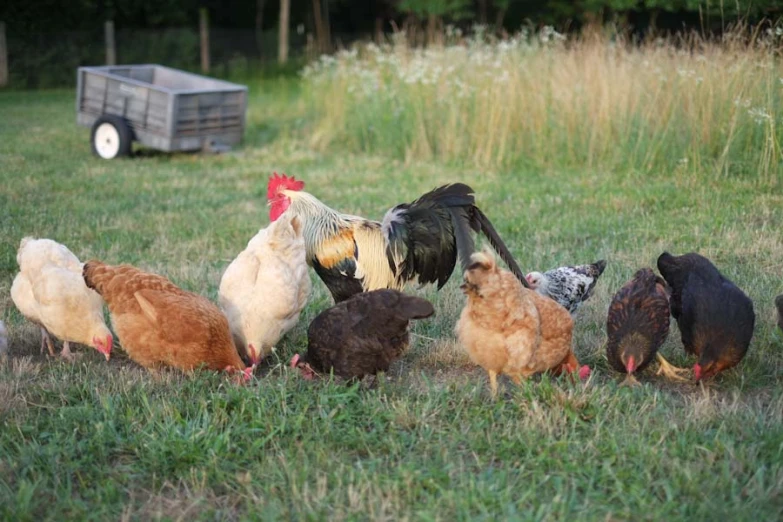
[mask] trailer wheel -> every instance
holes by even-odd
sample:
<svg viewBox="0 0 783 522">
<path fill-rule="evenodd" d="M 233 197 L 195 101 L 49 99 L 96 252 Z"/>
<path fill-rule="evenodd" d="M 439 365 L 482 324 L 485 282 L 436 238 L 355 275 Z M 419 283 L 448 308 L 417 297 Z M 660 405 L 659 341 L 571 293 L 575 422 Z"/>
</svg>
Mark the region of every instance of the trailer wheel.
<svg viewBox="0 0 783 522">
<path fill-rule="evenodd" d="M 128 156 L 131 151 L 131 147 L 133 139 L 132 131 L 124 119 L 118 116 L 110 115 L 104 115 L 97 119 L 92 128 L 91 137 L 91 145 L 93 154 L 104 159 L 112 159 L 122 156 Z"/>
</svg>

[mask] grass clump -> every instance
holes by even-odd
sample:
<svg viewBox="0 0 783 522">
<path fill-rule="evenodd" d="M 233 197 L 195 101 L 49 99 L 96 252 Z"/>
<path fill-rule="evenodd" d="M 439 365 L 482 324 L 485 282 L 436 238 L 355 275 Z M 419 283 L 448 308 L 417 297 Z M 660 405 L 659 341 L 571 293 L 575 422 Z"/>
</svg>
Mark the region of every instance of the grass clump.
<svg viewBox="0 0 783 522">
<path fill-rule="evenodd" d="M 667 171 L 682 166 L 701 174 L 750 176 L 767 185 L 777 185 L 780 176 L 781 152 L 780 127 L 783 114 L 780 103 L 783 74 L 770 40 L 744 40 L 739 33 L 731 33 L 715 44 L 697 38 L 675 41 L 657 39 L 637 45 L 593 31 L 568 39 L 548 28 L 538 33 L 523 32 L 502 42 L 480 38 L 438 47 L 410 48 L 401 37 L 389 46 L 370 45 L 323 58 L 303 72 L 318 117 L 313 142 L 322 149 L 340 145 L 357 152 L 380 153 L 402 159 L 435 160 L 498 167 L 519 166 L 530 162 L 539 167 L 623 168 L 649 172 Z"/>
</svg>

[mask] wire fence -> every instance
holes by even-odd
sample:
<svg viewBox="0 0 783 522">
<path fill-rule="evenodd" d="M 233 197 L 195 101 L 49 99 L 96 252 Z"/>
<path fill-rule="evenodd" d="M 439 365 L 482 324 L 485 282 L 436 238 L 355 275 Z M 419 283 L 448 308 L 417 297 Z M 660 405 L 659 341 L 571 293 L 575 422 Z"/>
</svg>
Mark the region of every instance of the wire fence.
<svg viewBox="0 0 783 522">
<path fill-rule="evenodd" d="M 99 23 L 94 31 L 35 33 L 15 34 L 10 26 L 7 33 L 9 88 L 49 88 L 75 85 L 77 67 L 85 65 L 101 65 L 106 63 L 106 50 L 103 23 Z M 197 28 L 170 28 L 166 29 L 118 29 L 115 34 L 116 60 L 117 64 L 156 63 L 189 71 L 200 72 L 200 36 Z M 253 30 L 209 28 L 210 75 L 225 77 L 251 74 L 267 64 L 277 61 L 277 30 L 257 33 Z M 307 35 L 295 30 L 290 33 L 289 54 L 293 58 L 304 56 L 310 52 Z"/>
</svg>

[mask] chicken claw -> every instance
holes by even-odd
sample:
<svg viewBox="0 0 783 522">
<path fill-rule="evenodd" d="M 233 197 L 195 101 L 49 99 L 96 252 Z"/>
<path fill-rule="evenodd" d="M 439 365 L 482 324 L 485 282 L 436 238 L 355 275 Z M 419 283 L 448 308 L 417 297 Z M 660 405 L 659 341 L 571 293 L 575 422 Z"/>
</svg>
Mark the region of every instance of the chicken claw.
<svg viewBox="0 0 783 522">
<path fill-rule="evenodd" d="M 672 380 L 678 381 L 687 382 L 687 379 L 679 374 L 688 372 L 688 370 L 683 368 L 679 368 L 672 365 L 659 353 L 657 353 L 656 357 L 660 365 L 656 375 L 662 375 Z"/>
<path fill-rule="evenodd" d="M 53 343 L 51 337 L 46 329 L 42 327 L 41 330 L 42 337 L 41 344 L 41 348 L 40 352 L 44 354 L 44 347 L 48 348 L 49 355 L 53 357 L 56 355 Z"/>
<path fill-rule="evenodd" d="M 629 387 L 634 387 L 641 386 L 640 382 L 635 378 L 633 374 L 627 374 L 626 378 L 624 380 L 620 385 L 620 386 Z"/>
</svg>

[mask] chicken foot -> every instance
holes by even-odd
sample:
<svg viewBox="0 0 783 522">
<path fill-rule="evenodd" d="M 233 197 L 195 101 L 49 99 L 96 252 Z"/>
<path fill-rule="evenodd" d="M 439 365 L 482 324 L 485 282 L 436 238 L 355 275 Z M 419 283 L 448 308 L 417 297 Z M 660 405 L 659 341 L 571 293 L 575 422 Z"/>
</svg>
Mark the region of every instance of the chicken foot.
<svg viewBox="0 0 783 522">
<path fill-rule="evenodd" d="M 44 354 L 44 347 L 48 348 L 49 355 L 54 357 L 56 354 L 52 340 L 50 335 L 47 330 L 43 327 L 41 327 L 41 332 L 42 336 L 41 343 L 40 353 Z"/>
<path fill-rule="evenodd" d="M 73 362 L 77 359 L 76 354 L 70 351 L 69 342 L 64 340 L 62 350 L 60 356 L 70 362 Z"/>
<path fill-rule="evenodd" d="M 626 378 L 623 381 L 620 385 L 620 386 L 631 387 L 641 386 L 640 382 L 637 380 L 633 374 L 627 374 Z"/>
<path fill-rule="evenodd" d="M 688 372 L 688 369 L 676 367 L 672 365 L 658 352 L 656 356 L 660 366 L 655 375 L 662 375 L 672 380 L 679 381 L 688 381 L 688 379 L 679 374 Z"/>
</svg>

